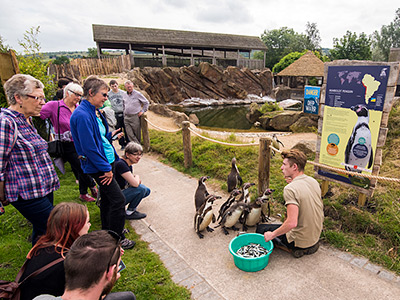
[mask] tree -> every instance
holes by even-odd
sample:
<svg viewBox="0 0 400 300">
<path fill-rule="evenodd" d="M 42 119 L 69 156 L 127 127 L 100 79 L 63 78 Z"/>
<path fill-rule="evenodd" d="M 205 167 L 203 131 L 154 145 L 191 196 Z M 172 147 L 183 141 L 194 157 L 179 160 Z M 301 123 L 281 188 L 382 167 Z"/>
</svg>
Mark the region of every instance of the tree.
<svg viewBox="0 0 400 300">
<path fill-rule="evenodd" d="M 281 27 L 280 29 L 276 29 L 268 31 L 265 30 L 261 37 L 262 40 L 268 48 L 266 52 L 266 67 L 272 69 L 275 64 L 284 56 L 292 52 L 298 51 L 298 52 L 302 51 L 306 49 L 307 39 L 305 35 L 296 33 L 293 29 L 285 27 Z M 260 54 L 256 54 L 254 58 L 259 58 Z"/>
<path fill-rule="evenodd" d="M 59 56 L 61 57 L 56 57 L 55 61 L 54 59 L 52 63 L 57 65 L 68 64 L 69 64 L 70 61 L 68 57 L 66 56 Z"/>
<path fill-rule="evenodd" d="M 339 41 L 338 37 L 333 39 L 334 43 L 334 48 L 330 52 L 330 58 L 333 60 L 341 59 L 358 60 L 371 60 L 372 55 L 371 48 L 371 40 L 365 33 L 361 33 L 358 37 L 354 31 L 354 33 L 348 31 Z"/>
<path fill-rule="evenodd" d="M 317 25 L 318 24 L 314 23 L 307 22 L 306 27 L 306 40 L 307 42 L 306 49 L 313 51 L 316 50 L 320 52 L 321 48 L 320 44 L 321 42 L 320 34 L 318 28 L 317 30 Z"/>
<path fill-rule="evenodd" d="M 1 35 L 0 36 L 0 53 L 4 53 L 9 51 L 10 47 L 9 46 L 5 44 L 5 41 Z"/>
<path fill-rule="evenodd" d="M 373 60 L 388 61 L 390 52 L 390 48 L 400 47 L 400 7 L 396 11 L 396 15 L 394 21 L 387 25 L 382 25 L 380 32 L 375 31 L 372 36 L 372 44 L 373 48 L 372 50 L 373 56 Z"/>
<path fill-rule="evenodd" d="M 40 44 L 37 37 L 40 32 L 40 26 L 36 27 L 32 27 L 24 33 L 24 37 L 22 41 L 18 41 L 19 45 L 23 48 L 23 54 L 19 54 L 17 57 L 19 62 L 19 69 L 22 74 L 28 74 L 32 76 L 41 81 L 44 85 L 44 92 L 47 99 L 51 99 L 55 93 L 57 87 L 53 80 L 54 75 L 47 75 L 48 63 L 43 63 L 43 56 L 40 51 Z M 33 121 L 35 126 L 39 133 L 43 138 L 47 137 L 45 122 L 38 117 L 33 117 Z"/>
<path fill-rule="evenodd" d="M 86 57 L 93 58 L 98 58 L 97 52 L 97 48 L 95 47 L 91 48 L 88 48 L 88 56 Z"/>
</svg>

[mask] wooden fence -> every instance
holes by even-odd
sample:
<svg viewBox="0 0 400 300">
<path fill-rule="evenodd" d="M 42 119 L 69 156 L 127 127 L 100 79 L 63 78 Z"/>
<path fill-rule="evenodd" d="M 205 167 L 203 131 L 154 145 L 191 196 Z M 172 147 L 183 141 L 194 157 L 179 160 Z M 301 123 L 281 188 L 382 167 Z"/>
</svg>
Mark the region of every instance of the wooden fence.
<svg viewBox="0 0 400 300">
<path fill-rule="evenodd" d="M 100 59 L 96 58 L 84 58 L 74 59 L 68 64 L 57 65 L 51 64 L 49 68 L 49 73 L 55 75 L 55 81 L 62 77 L 66 76 L 78 79 L 80 82 L 82 77 L 86 77 L 93 74 L 100 75 L 106 75 L 108 74 L 125 72 L 131 69 L 130 55 L 120 55 L 122 56 L 108 57 L 104 57 Z"/>
</svg>

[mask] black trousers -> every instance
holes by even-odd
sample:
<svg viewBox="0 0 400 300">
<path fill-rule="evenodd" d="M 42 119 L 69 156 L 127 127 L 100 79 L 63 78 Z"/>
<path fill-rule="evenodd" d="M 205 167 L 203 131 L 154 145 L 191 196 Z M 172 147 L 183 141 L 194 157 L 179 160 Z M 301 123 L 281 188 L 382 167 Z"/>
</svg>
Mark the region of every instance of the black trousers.
<svg viewBox="0 0 400 300">
<path fill-rule="evenodd" d="M 101 198 L 100 209 L 102 228 L 104 230 L 111 230 L 115 232 L 121 236 L 121 240 L 122 239 L 126 238 L 122 232 L 124 228 L 125 222 L 125 198 L 118 184 L 114 177 L 109 185 L 105 185 L 101 183 L 102 178 L 99 176 L 103 176 L 105 172 L 97 172 L 99 173 L 89 174 L 92 176 L 99 186 L 99 190 Z"/>
<path fill-rule="evenodd" d="M 76 178 L 79 182 L 79 188 L 80 194 L 85 194 L 88 192 L 88 188 L 96 186 L 94 181 L 93 178 L 83 172 L 75 147 L 73 142 L 65 142 L 61 145 L 63 145 L 64 153 L 62 158 L 65 162 L 69 162 L 71 166 L 71 168 Z"/>
<path fill-rule="evenodd" d="M 124 117 L 123 113 L 115 113 L 115 117 L 117 122 L 116 125 L 116 129 L 122 128 L 125 135 L 123 136 L 125 137 L 120 138 L 119 141 L 120 146 L 122 147 L 126 146 L 126 145 L 129 141 L 127 136 L 126 135 L 126 131 L 124 121 Z"/>
<path fill-rule="evenodd" d="M 274 231 L 282 225 L 280 224 L 258 224 L 256 229 L 256 233 L 263 234 L 268 231 Z M 297 249 L 294 244 L 294 242 L 289 243 L 286 237 L 286 234 L 283 234 L 272 240 L 274 244 L 282 244 L 285 246 L 290 249 Z"/>
</svg>

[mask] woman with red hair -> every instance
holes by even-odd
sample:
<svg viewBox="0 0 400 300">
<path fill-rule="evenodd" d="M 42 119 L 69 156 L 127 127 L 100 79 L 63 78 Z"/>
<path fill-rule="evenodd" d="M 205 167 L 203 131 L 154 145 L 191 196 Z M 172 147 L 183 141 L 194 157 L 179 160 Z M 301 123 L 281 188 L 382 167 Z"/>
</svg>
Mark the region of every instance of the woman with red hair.
<svg viewBox="0 0 400 300">
<path fill-rule="evenodd" d="M 66 254 L 73 243 L 78 237 L 87 233 L 91 225 L 89 219 L 89 213 L 85 205 L 69 202 L 65 202 L 59 204 L 52 210 L 48 219 L 46 234 L 41 237 L 32 249 L 28 252 L 26 266 L 24 272 L 19 281 L 20 282 L 37 270 L 58 259 Z M 30 300 L 41 294 L 49 294 L 59 296 L 63 294 L 65 284 L 64 265 L 62 260 L 60 262 L 40 273 L 34 277 L 29 279 L 21 285 L 20 289 L 21 293 L 21 300 Z"/>
</svg>

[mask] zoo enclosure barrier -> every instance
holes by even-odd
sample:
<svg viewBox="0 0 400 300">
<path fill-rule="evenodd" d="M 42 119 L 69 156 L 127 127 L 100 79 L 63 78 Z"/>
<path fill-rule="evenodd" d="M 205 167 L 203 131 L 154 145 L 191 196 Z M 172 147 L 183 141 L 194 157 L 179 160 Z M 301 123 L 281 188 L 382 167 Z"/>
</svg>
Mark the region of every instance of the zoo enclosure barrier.
<svg viewBox="0 0 400 300">
<path fill-rule="evenodd" d="M 182 130 L 184 161 L 184 167 L 188 168 L 192 166 L 192 154 L 191 133 L 205 140 L 223 145 L 237 147 L 259 146 L 258 169 L 258 192 L 260 195 L 269 187 L 270 179 L 270 172 L 272 152 L 282 153 L 282 151 L 272 146 L 272 139 L 267 137 L 261 137 L 257 143 L 229 143 L 209 138 L 200 134 L 190 127 L 190 121 L 183 121 L 181 128 L 173 130 L 164 129 L 150 122 L 145 113 L 141 119 L 141 124 L 143 140 L 143 148 L 146 153 L 150 150 L 150 138 L 148 128 L 148 124 L 158 130 L 171 133 L 176 133 Z M 320 168 L 355 176 L 359 176 L 382 181 L 393 182 L 400 182 L 400 179 L 396 178 L 392 178 L 367 174 L 362 174 L 355 172 L 345 170 L 308 160 L 306 161 L 316 167 L 314 168 Z M 329 182 L 323 179 L 321 189 L 322 195 L 325 195 L 328 189 Z M 358 206 L 364 206 L 366 199 L 365 194 L 359 193 Z"/>
</svg>

